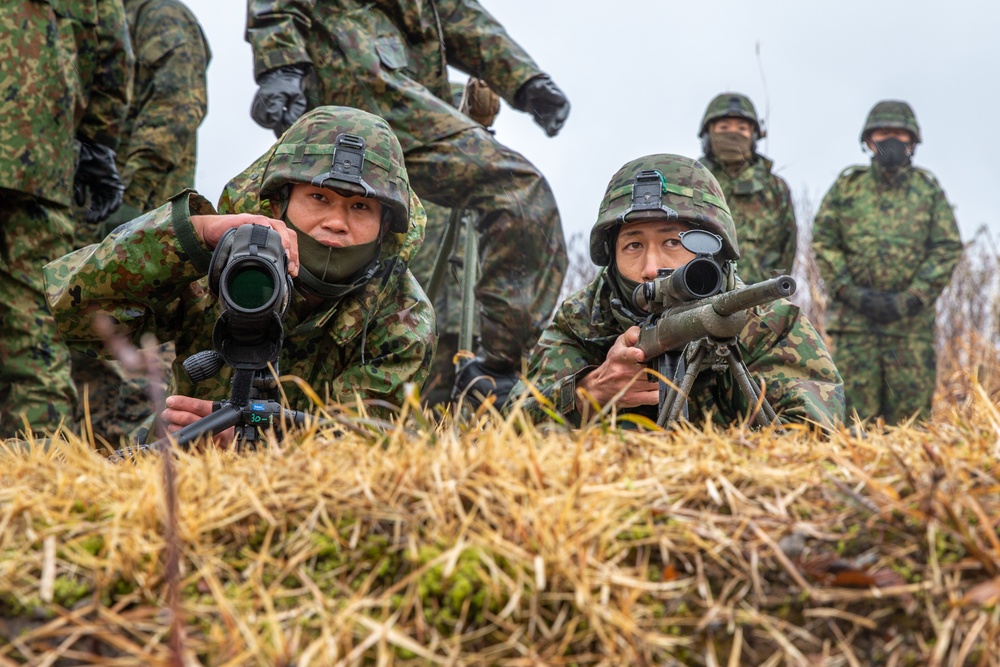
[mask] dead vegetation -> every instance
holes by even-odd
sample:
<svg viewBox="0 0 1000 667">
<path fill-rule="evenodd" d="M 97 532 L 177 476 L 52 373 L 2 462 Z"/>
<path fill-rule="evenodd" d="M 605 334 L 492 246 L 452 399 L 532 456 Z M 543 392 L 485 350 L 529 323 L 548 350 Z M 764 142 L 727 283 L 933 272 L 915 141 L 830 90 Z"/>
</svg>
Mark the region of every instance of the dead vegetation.
<svg viewBox="0 0 1000 667">
<path fill-rule="evenodd" d="M 620 431 L 605 423 L 574 432 L 538 430 L 512 418 L 431 426 L 412 415 L 388 433 L 323 429 L 303 433 L 250 455 L 213 451 L 175 457 L 180 631 L 170 632 L 169 591 L 164 573 L 166 497 L 159 456 L 117 466 L 72 436 L 25 450 L 9 443 L 0 454 L 0 665 L 19 664 L 433 664 L 961 665 L 1000 665 L 1000 411 L 975 382 L 968 407 L 922 429 L 907 428 L 855 437 L 845 430 L 824 442 L 802 430 L 780 438 L 768 432 L 690 428 L 669 434 Z"/>
<path fill-rule="evenodd" d="M 291 436 L 244 455 L 212 449 L 114 464 L 77 436 L 0 445 L 0 665 L 624 665 L 1000 665 L 1000 361 L 996 352 L 995 251 L 983 235 L 976 238 L 942 303 L 940 383 L 933 421 L 923 427 L 841 431 L 825 439 L 795 428 L 789 434 L 693 426 L 669 433 L 625 431 L 606 421 L 575 431 L 528 426 L 519 414 L 436 423 L 423 413 L 409 410 L 387 429 L 345 419 Z"/>
</svg>

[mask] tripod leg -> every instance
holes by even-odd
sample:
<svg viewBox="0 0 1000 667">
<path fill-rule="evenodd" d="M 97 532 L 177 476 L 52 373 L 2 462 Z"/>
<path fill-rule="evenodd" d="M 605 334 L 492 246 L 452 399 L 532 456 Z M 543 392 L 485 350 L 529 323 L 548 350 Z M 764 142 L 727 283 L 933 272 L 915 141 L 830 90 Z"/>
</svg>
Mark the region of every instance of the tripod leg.
<svg viewBox="0 0 1000 667">
<path fill-rule="evenodd" d="M 675 353 L 665 353 L 659 357 L 657 369 L 661 375 L 669 380 L 674 385 L 668 384 L 663 379 L 659 380 L 659 407 L 657 419 L 657 424 L 662 427 L 661 421 L 665 419 L 666 412 L 670 403 L 675 397 L 676 378 L 675 376 L 682 360 L 682 355 Z"/>
<path fill-rule="evenodd" d="M 737 351 L 730 348 L 730 352 L 726 357 L 730 369 L 740 389 L 754 407 L 759 402 L 761 407 L 756 416 L 756 423 L 761 426 L 767 426 L 778 424 L 778 420 L 776 414 L 766 398 L 762 396 L 757 387 L 751 379 L 749 372 L 745 364 L 739 356 Z"/>
<path fill-rule="evenodd" d="M 687 402 L 695 380 L 700 373 L 706 354 L 704 343 L 698 342 L 696 351 L 690 361 L 686 360 L 688 349 L 683 353 L 674 380 L 678 389 L 672 391 L 673 397 L 664 406 L 658 418 L 658 425 L 667 428 L 682 417 L 687 418 Z M 682 374 L 679 383 L 676 376 Z"/>
<path fill-rule="evenodd" d="M 242 410 L 225 402 L 219 409 L 191 424 L 182 428 L 171 436 L 156 441 L 151 447 L 161 449 L 169 446 L 171 439 L 175 440 L 177 445 L 186 449 L 188 444 L 205 434 L 213 435 L 221 432 L 232 426 L 236 426 L 242 419 Z"/>
</svg>

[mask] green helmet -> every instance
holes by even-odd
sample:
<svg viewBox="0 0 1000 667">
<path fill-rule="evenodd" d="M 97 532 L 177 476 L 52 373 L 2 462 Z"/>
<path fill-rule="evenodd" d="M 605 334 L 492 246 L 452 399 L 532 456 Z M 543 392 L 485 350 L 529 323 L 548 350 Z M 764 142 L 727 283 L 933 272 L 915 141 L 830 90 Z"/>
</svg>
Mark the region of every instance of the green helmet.
<svg viewBox="0 0 1000 667">
<path fill-rule="evenodd" d="M 726 92 L 718 95 L 709 103 L 702 120 L 698 137 L 704 138 L 709 130 L 709 126 L 712 122 L 721 118 L 732 117 L 743 118 L 750 121 L 754 124 L 755 132 L 754 139 L 755 141 L 767 135 L 762 127 L 754 106 L 749 98 L 743 94 L 732 92 Z"/>
<path fill-rule="evenodd" d="M 376 199 L 383 205 L 383 220 L 391 231 L 402 234 L 408 230 L 410 190 L 403 153 L 397 138 L 385 120 L 378 116 L 350 107 L 320 106 L 304 114 L 282 135 L 265 170 L 260 190 L 260 200 L 281 200 L 287 197 L 286 185 L 297 183 L 308 183 L 350 195 L 359 195 Z"/>
<path fill-rule="evenodd" d="M 909 104 L 903 101 L 891 100 L 884 100 L 875 104 L 868 115 L 860 137 L 861 144 L 866 141 L 871 131 L 875 129 L 903 129 L 908 131 L 913 135 L 915 144 L 921 143 L 920 129 L 913 111 Z"/>
<path fill-rule="evenodd" d="M 629 223 L 666 218 L 679 220 L 722 236 L 723 243 L 722 259 L 737 260 L 739 255 L 735 225 L 720 185 L 709 169 L 700 162 L 683 156 L 668 154 L 654 154 L 630 161 L 620 168 L 611 180 L 601 203 L 598 218 L 591 232 L 590 251 L 592 261 L 599 266 L 609 266 L 613 255 L 613 233 L 616 228 Z"/>
</svg>

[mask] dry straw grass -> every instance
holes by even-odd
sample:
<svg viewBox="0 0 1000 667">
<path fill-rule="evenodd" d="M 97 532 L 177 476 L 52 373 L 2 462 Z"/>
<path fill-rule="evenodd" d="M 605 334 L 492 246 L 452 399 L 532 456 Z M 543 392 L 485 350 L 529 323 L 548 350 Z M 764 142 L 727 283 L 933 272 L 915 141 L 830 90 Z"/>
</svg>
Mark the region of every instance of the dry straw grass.
<svg viewBox="0 0 1000 667">
<path fill-rule="evenodd" d="M 0 461 L 0 664 L 408 665 L 704 664 L 721 665 L 1000 664 L 1000 537 L 1000 411 L 983 396 L 960 417 L 922 429 L 903 428 L 858 439 L 845 431 L 825 442 L 802 430 L 783 437 L 737 428 L 724 432 L 691 428 L 668 434 L 619 431 L 604 423 L 580 431 L 536 430 L 515 417 L 432 427 L 412 415 L 385 435 L 320 428 L 249 455 L 214 451 L 176 455 L 181 636 L 170 650 L 169 582 L 163 577 L 165 496 L 158 456 L 116 466 L 73 437 L 30 448 L 3 446 Z"/>
<path fill-rule="evenodd" d="M 995 255 L 980 239 L 968 252 L 983 252 L 983 263 L 965 262 L 942 303 L 941 384 L 933 422 L 921 428 L 839 432 L 826 439 L 794 428 L 789 434 L 690 427 L 671 433 L 625 432 L 606 422 L 573 432 L 525 425 L 520 415 L 434 423 L 413 411 L 383 431 L 359 419 L 353 428 L 329 426 L 295 434 L 254 453 L 241 455 L 214 450 L 116 465 L 70 434 L 46 443 L 0 445 L 0 665 L 652 665 L 1000 665 L 1000 378 L 991 290 L 997 278 Z M 174 462 L 176 505 L 169 503 L 162 470 L 167 459 Z M 180 553 L 172 576 L 170 547 Z"/>
</svg>

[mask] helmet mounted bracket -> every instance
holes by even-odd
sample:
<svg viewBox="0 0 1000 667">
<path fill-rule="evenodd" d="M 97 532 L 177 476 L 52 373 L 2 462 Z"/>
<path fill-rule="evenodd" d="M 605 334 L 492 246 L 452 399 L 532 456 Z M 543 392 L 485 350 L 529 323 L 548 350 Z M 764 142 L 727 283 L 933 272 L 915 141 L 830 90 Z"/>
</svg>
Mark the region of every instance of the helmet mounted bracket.
<svg viewBox="0 0 1000 667">
<path fill-rule="evenodd" d="M 663 196 L 667 191 L 666 184 L 664 178 L 659 170 L 642 170 L 635 177 L 632 188 L 632 198 L 630 207 L 618 216 L 617 222 L 624 224 L 631 213 L 643 211 L 661 211 L 669 219 L 676 219 L 680 216 L 676 211 L 663 203 Z"/>
<path fill-rule="evenodd" d="M 375 198 L 376 194 L 375 190 L 362 178 L 365 156 L 366 143 L 362 137 L 345 133 L 338 136 L 335 143 L 331 168 L 329 172 L 319 175 L 312 180 L 311 184 L 318 187 L 326 187 L 325 183 L 329 180 L 338 181 L 354 184 L 363 188 L 365 197 Z"/>
</svg>

